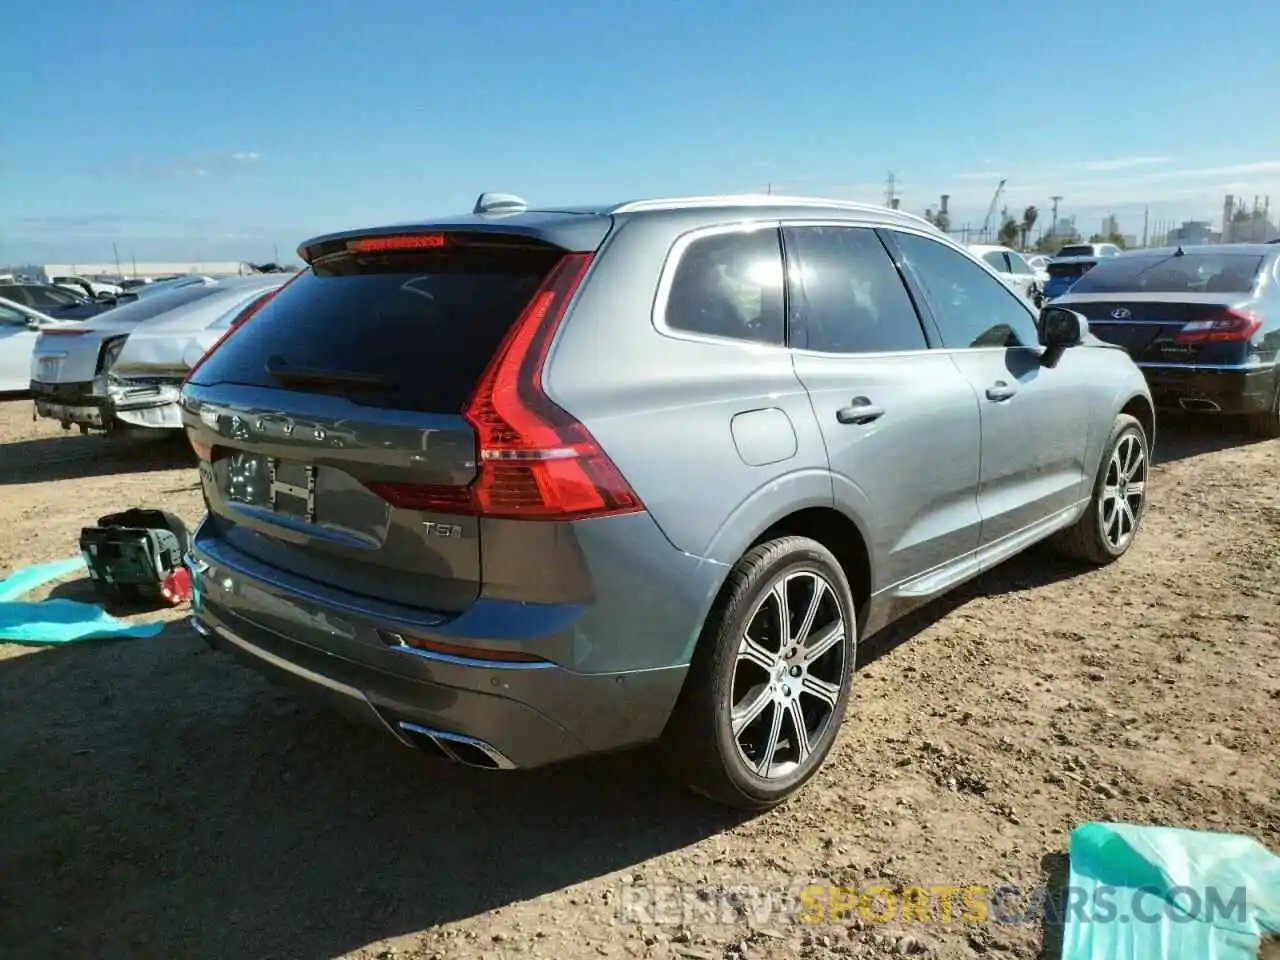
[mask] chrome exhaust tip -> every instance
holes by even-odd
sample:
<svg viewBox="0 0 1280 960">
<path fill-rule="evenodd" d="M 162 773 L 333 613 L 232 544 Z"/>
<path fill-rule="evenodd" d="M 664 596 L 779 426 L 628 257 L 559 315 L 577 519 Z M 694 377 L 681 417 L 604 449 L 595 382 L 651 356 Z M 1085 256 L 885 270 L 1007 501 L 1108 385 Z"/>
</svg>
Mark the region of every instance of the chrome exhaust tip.
<svg viewBox="0 0 1280 960">
<path fill-rule="evenodd" d="M 481 740 L 450 732 L 425 727 L 415 723 L 400 721 L 398 726 L 412 744 L 421 749 L 429 747 L 451 760 L 465 766 L 486 770 L 512 770 L 517 766 L 493 746 Z"/>
<path fill-rule="evenodd" d="M 1218 412 L 1222 408 L 1215 402 L 1207 399 L 1199 398 L 1179 398 L 1179 406 L 1185 410 L 1205 412 Z"/>
</svg>

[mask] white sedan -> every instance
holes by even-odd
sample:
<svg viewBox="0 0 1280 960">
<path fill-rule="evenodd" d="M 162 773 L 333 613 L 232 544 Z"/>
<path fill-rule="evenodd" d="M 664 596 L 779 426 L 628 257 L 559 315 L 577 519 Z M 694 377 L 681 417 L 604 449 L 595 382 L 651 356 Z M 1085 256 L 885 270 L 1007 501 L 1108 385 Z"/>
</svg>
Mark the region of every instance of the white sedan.
<svg viewBox="0 0 1280 960">
<path fill-rule="evenodd" d="M 1035 269 L 1018 252 L 1003 246 L 981 245 L 969 245 L 969 251 L 981 259 L 999 275 L 1002 280 L 1027 300 L 1039 305 L 1038 299 L 1043 287 L 1043 282 Z"/>
<path fill-rule="evenodd" d="M 0 297 L 0 393 L 29 391 L 33 349 L 43 325 L 57 325 L 57 321 L 31 308 Z"/>
<path fill-rule="evenodd" d="M 246 277 L 230 277 L 207 284 L 198 283 L 165 290 L 117 307 L 87 321 L 42 329 L 31 355 L 30 386 L 38 415 L 58 421 L 68 430 L 74 424 L 83 432 L 114 429 L 124 418 L 115 416 L 114 401 L 120 399 L 127 408 L 146 409 L 148 398 L 135 394 L 121 396 L 122 391 L 139 385 L 135 378 L 163 377 L 172 370 L 155 370 L 148 357 L 137 357 L 140 362 L 119 371 L 114 369 L 128 342 L 138 337 L 137 349 L 157 340 L 174 344 L 170 351 L 180 355 L 168 359 L 167 366 L 173 368 L 190 338 L 240 301 L 281 284 L 287 275 L 258 275 Z M 121 375 L 134 379 L 130 384 L 112 382 Z M 128 420 L 137 425 L 141 415 Z"/>
</svg>

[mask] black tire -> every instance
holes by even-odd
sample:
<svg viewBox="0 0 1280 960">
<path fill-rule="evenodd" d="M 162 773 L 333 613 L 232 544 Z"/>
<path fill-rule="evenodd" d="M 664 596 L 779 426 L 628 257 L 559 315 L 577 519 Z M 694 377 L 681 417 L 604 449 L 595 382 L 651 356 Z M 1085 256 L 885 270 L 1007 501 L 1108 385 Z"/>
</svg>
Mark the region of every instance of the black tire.
<svg viewBox="0 0 1280 960">
<path fill-rule="evenodd" d="M 684 687 L 659 748 L 686 787 L 721 804 L 749 811 L 763 811 L 783 802 L 799 791 L 821 767 L 839 732 L 849 698 L 856 651 L 856 610 L 847 578 L 836 557 L 819 542 L 792 535 L 758 545 L 745 554 L 732 569 L 702 631 Z M 792 624 L 805 619 L 810 609 L 802 590 L 807 582 L 821 597 L 811 626 L 836 626 L 835 614 L 843 620 L 842 638 L 805 668 L 777 661 L 778 669 L 793 671 L 768 681 L 762 666 L 739 663 L 739 647 L 757 611 L 772 606 L 776 633 L 776 599 L 770 597 L 775 584 L 793 582 L 800 611 L 792 611 Z M 806 706 L 780 707 L 778 697 L 790 697 L 798 703 L 810 668 L 817 674 L 820 668 L 838 690 L 833 707 L 806 689 L 803 703 L 814 707 L 816 737 L 808 742 L 809 752 L 787 772 L 767 777 L 751 767 L 731 724 L 735 679 L 757 670 L 753 687 L 769 704 L 741 732 L 752 735 L 758 721 L 779 714 L 781 726 L 772 755 L 798 749 L 794 718 L 798 712 L 807 728 Z M 795 574 L 814 574 L 830 589 L 819 589 L 815 577 L 785 579 Z M 802 651 L 801 644 L 779 644 L 779 650 Z M 796 670 L 804 670 L 801 680 L 793 680 Z M 789 731 L 785 748 L 780 733 Z"/>
<path fill-rule="evenodd" d="M 1095 480 L 1088 508 L 1074 525 L 1054 536 L 1052 543 L 1059 552 L 1072 559 L 1097 566 L 1112 563 L 1126 553 L 1136 538 L 1148 499 L 1150 457 L 1149 440 L 1141 423 L 1129 414 L 1119 414 L 1114 423 Z M 1136 508 L 1133 512 L 1133 521 L 1127 536 L 1120 543 L 1104 534 L 1104 491 L 1113 466 L 1113 459 L 1121 445 L 1129 442 L 1132 437 L 1140 446 L 1142 460 L 1141 477 L 1144 487 Z"/>
<path fill-rule="evenodd" d="M 1248 419 L 1249 432 L 1254 436 L 1266 439 L 1273 439 L 1280 438 L 1280 374 L 1277 374 L 1277 386 L 1272 401 L 1270 410 L 1253 414 Z"/>
</svg>

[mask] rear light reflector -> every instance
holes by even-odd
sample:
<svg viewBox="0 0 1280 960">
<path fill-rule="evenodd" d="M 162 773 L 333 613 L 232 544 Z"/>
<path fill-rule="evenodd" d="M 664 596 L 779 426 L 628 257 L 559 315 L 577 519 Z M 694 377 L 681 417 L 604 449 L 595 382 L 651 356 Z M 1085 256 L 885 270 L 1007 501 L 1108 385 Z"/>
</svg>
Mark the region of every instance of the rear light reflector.
<svg viewBox="0 0 1280 960">
<path fill-rule="evenodd" d="M 433 249 L 443 248 L 446 244 L 446 235 L 442 233 L 416 234 L 361 238 L 351 240 L 347 242 L 347 250 L 356 253 L 370 253 Z"/>
<path fill-rule="evenodd" d="M 591 263 L 591 254 L 576 253 L 563 255 L 511 328 L 481 378 L 463 413 L 478 436 L 478 477 L 467 487 L 388 483 L 366 484 L 396 507 L 489 517 L 537 520 L 572 520 L 642 511 L 642 502 L 585 427 L 546 397 L 542 384 L 542 370 L 550 344 L 569 302 Z"/>
<path fill-rule="evenodd" d="M 1262 326 L 1261 318 L 1253 314 L 1241 311 L 1228 310 L 1218 315 L 1207 319 L 1187 322 L 1175 338 L 1178 343 L 1230 342 L 1247 341 L 1253 337 Z"/>
<path fill-rule="evenodd" d="M 432 641 L 410 635 L 379 630 L 378 633 L 383 642 L 394 647 L 404 647 L 447 656 L 500 663 L 548 663 L 544 658 L 521 651 L 503 651 Z"/>
</svg>

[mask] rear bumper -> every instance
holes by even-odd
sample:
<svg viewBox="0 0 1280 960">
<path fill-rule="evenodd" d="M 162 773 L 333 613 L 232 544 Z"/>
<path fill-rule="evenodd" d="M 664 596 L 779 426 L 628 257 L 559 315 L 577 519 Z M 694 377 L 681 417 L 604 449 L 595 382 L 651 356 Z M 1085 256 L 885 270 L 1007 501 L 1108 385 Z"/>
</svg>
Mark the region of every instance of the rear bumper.
<svg viewBox="0 0 1280 960">
<path fill-rule="evenodd" d="M 255 669 L 305 691 L 352 717 L 388 731 L 403 742 L 420 745 L 423 737 L 473 757 L 488 755 L 493 769 L 528 768 L 649 743 L 660 737 L 685 680 L 688 661 L 645 669 L 580 672 L 579 666 L 547 661 L 501 663 L 420 650 L 387 642 L 387 633 L 406 633 L 464 648 L 468 631 L 484 636 L 486 626 L 519 631 L 520 648 L 562 650 L 587 648 L 597 631 L 588 612 L 611 601 L 601 596 L 591 608 L 574 608 L 479 599 L 465 614 L 431 625 L 428 614 L 418 623 L 391 617 L 326 588 L 303 589 L 266 573 L 252 560 L 198 536 L 187 561 L 194 577 L 193 624 L 211 646 L 232 654 Z M 645 625 L 612 617 L 615 638 L 643 643 Z M 474 646 L 496 647 L 492 634 Z"/>
<path fill-rule="evenodd" d="M 100 429 L 106 429 L 112 422 L 112 409 L 110 399 L 95 393 L 95 382 L 65 383 L 50 383 L 33 380 L 30 385 L 30 393 L 38 416 L 55 420 L 65 425 L 73 424 Z"/>
<path fill-rule="evenodd" d="M 181 412 L 178 401 L 181 385 L 180 381 L 148 382 L 125 380 L 113 380 L 109 385 L 110 402 L 115 416 L 121 421 L 132 426 L 157 429 L 182 430 Z"/>
<path fill-rule="evenodd" d="M 1166 364 L 1140 364 L 1152 393 L 1153 401 L 1158 409 L 1179 409 L 1210 413 L 1245 414 L 1267 411 L 1274 400 L 1277 383 L 1276 367 L 1243 368 Z"/>
</svg>

